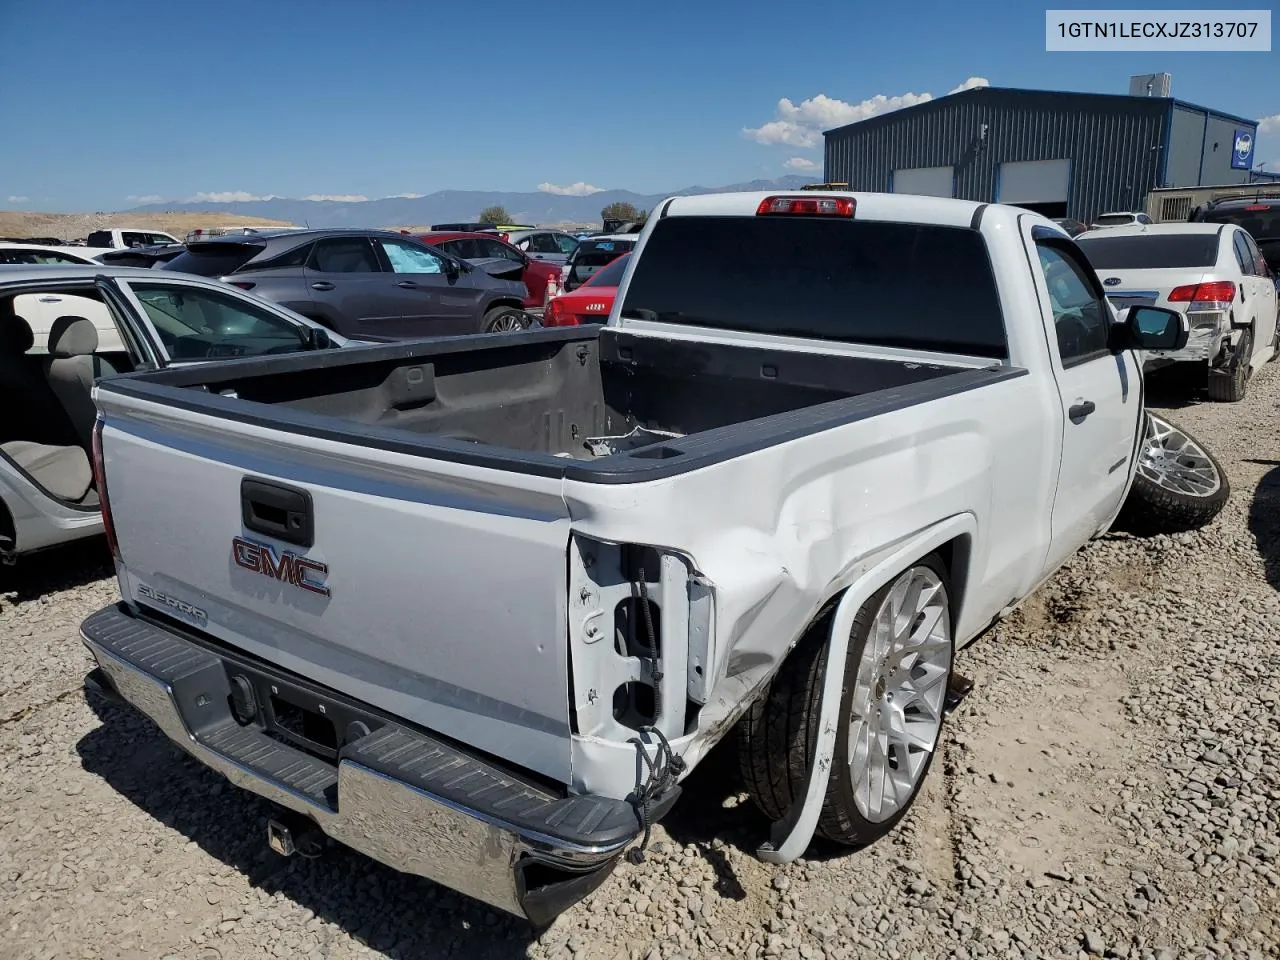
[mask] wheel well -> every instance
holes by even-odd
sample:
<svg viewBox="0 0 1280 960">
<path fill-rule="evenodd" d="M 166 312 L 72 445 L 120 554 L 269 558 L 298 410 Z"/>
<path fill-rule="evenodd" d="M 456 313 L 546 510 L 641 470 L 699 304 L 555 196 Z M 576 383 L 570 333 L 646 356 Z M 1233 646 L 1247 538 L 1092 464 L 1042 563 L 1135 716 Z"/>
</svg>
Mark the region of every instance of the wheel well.
<svg viewBox="0 0 1280 960">
<path fill-rule="evenodd" d="M 823 643 L 830 631 L 832 619 L 839 604 L 847 591 L 847 587 L 828 598 L 805 626 L 796 636 L 789 649 L 772 666 L 766 679 L 744 699 L 749 705 L 767 692 L 784 663 L 803 646 L 810 643 Z M 953 631 L 962 611 L 971 556 L 972 540 L 968 535 L 960 535 L 928 552 L 939 556 L 945 568 L 951 591 L 951 607 Z M 923 559 L 926 554 L 915 559 Z"/>
<path fill-rule="evenodd" d="M 523 311 L 523 302 L 512 299 L 500 299 L 492 302 L 486 307 L 485 314 L 487 315 L 497 309 L 504 308 L 508 308 Z"/>
<path fill-rule="evenodd" d="M 16 547 L 16 527 L 12 515 L 4 501 L 0 498 L 0 549 L 12 549 Z"/>
<path fill-rule="evenodd" d="M 951 605 L 953 625 L 960 619 L 971 558 L 972 540 L 968 535 L 960 535 L 928 552 L 938 555 L 944 566 L 951 592 Z M 824 636 L 830 628 L 830 621 L 847 588 L 839 591 L 827 600 L 799 634 L 788 655 L 817 632 Z"/>
<path fill-rule="evenodd" d="M 941 559 L 946 570 L 951 592 L 952 627 L 959 621 L 966 593 L 965 587 L 969 576 L 972 545 L 972 539 L 967 535 L 961 535 L 944 544 L 935 551 Z"/>
</svg>

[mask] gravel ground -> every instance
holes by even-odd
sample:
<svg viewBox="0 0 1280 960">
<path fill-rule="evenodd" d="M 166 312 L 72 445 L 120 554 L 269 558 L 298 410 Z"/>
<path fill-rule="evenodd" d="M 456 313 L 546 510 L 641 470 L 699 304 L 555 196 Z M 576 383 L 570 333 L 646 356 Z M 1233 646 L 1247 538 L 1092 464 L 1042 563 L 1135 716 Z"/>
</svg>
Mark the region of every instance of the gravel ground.
<svg viewBox="0 0 1280 960">
<path fill-rule="evenodd" d="M 957 659 L 977 687 L 949 723 L 940 760 L 913 812 L 891 838 L 857 855 L 816 846 L 804 861 L 773 869 L 750 856 L 767 826 L 738 792 L 733 757 L 717 750 L 695 774 L 642 865 L 622 864 L 602 888 L 537 937 L 525 925 L 340 848 L 318 860 L 279 859 L 264 846 L 266 805 L 199 767 L 131 711 L 86 706 L 78 684 L 90 664 L 75 634 L 80 619 L 116 595 L 97 544 L 38 559 L 0 583 L 0 957 L 207 958 L 310 957 L 627 958 L 759 957 L 1006 958 L 1106 956 L 1135 958 L 1280 957 L 1280 430 L 1276 421 L 1279 363 L 1261 372 L 1241 405 L 1184 404 L 1172 395 L 1152 402 L 1208 442 L 1229 473 L 1235 493 L 1220 519 L 1202 532 L 1141 540 L 1115 535 L 1090 545 L 1006 623 Z"/>
</svg>

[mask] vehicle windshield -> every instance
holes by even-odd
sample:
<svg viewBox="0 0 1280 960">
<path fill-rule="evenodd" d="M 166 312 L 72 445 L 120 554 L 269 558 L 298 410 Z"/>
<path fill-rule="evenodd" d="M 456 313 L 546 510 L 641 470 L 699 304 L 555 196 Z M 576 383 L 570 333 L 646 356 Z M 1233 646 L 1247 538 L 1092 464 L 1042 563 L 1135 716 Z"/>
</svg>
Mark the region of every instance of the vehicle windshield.
<svg viewBox="0 0 1280 960">
<path fill-rule="evenodd" d="M 1204 222 L 1235 224 L 1251 234 L 1256 242 L 1265 239 L 1280 238 L 1280 204 L 1255 204 L 1250 205 L 1261 209 L 1251 209 L 1247 206 L 1230 209 L 1217 209 L 1206 212 L 1203 217 Z"/>
<path fill-rule="evenodd" d="M 1104 214 L 1096 218 L 1092 223 L 1102 226 L 1117 226 L 1130 224 L 1134 222 L 1134 217 L 1129 214 Z"/>
<path fill-rule="evenodd" d="M 1215 234 L 1147 235 L 1113 237 L 1103 236 L 1077 238 L 1078 245 L 1088 258 L 1095 270 L 1200 268 L 1213 266 L 1217 261 L 1219 237 Z"/>
<path fill-rule="evenodd" d="M 606 266 L 596 272 L 584 286 L 599 287 L 614 287 L 618 286 L 625 271 L 628 258 L 628 254 L 623 254 L 615 259 Z"/>
<path fill-rule="evenodd" d="M 664 218 L 654 229 L 631 277 L 621 315 L 626 318 L 748 332 L 917 349 L 1002 359 L 1009 355 L 999 296 L 985 242 L 978 232 L 962 227 L 802 217 L 676 217 Z"/>
<path fill-rule="evenodd" d="M 183 361 L 252 356 L 293 352 L 312 348 L 305 326 L 293 323 L 233 294 L 183 285 L 129 281 L 128 286 L 142 305 L 172 360 Z"/>
</svg>

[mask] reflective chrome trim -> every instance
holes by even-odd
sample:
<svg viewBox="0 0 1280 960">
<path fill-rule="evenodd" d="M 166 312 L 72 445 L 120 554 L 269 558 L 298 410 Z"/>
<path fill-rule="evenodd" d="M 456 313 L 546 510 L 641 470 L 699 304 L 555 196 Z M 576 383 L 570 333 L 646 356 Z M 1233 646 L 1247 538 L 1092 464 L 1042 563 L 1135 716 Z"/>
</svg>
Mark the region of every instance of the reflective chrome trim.
<svg viewBox="0 0 1280 960">
<path fill-rule="evenodd" d="M 339 765 L 337 811 L 248 767 L 200 742 L 184 723 L 170 684 L 104 649 L 82 630 L 82 639 L 121 696 L 153 721 L 171 740 L 237 786 L 312 818 L 324 833 L 371 858 L 400 871 L 425 877 L 504 911 L 525 917 L 517 868 L 521 860 L 532 860 L 583 872 L 605 867 L 622 852 L 629 840 L 610 846 L 583 846 L 514 827 L 494 815 L 458 805 L 345 758 Z"/>
</svg>

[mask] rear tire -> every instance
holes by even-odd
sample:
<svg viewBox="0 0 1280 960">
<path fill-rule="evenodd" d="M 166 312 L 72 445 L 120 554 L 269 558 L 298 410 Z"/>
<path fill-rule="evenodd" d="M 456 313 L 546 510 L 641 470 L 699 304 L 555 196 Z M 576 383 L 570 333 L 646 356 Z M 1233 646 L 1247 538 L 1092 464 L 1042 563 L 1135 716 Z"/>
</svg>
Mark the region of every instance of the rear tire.
<svg viewBox="0 0 1280 960">
<path fill-rule="evenodd" d="M 1145 535 L 1184 532 L 1201 528 L 1213 520 L 1221 511 L 1230 497 L 1230 487 L 1226 474 L 1211 453 L 1190 434 L 1161 417 L 1148 414 L 1138 465 L 1130 491 L 1115 524 L 1119 528 Z"/>
<path fill-rule="evenodd" d="M 1210 370 L 1208 376 L 1208 396 L 1216 402 L 1238 402 L 1244 398 L 1251 373 L 1252 330 L 1243 330 L 1236 349 L 1225 371 Z"/>
<path fill-rule="evenodd" d="M 526 324 L 523 312 L 514 308 L 506 306 L 499 306 L 491 309 L 485 313 L 481 327 L 481 333 L 508 333 L 517 332 L 524 329 Z"/>
<path fill-rule="evenodd" d="M 889 833 L 908 812 L 928 773 L 939 740 L 953 653 L 949 584 L 944 565 L 934 554 L 913 565 L 870 598 L 859 611 L 852 625 L 839 716 L 839 731 L 817 832 L 827 839 L 857 848 L 867 846 Z M 738 727 L 740 768 L 749 794 L 766 816 L 778 821 L 801 795 L 818 730 L 820 703 L 828 652 L 826 620 L 809 633 L 783 665 L 766 692 L 749 710 Z"/>
</svg>

